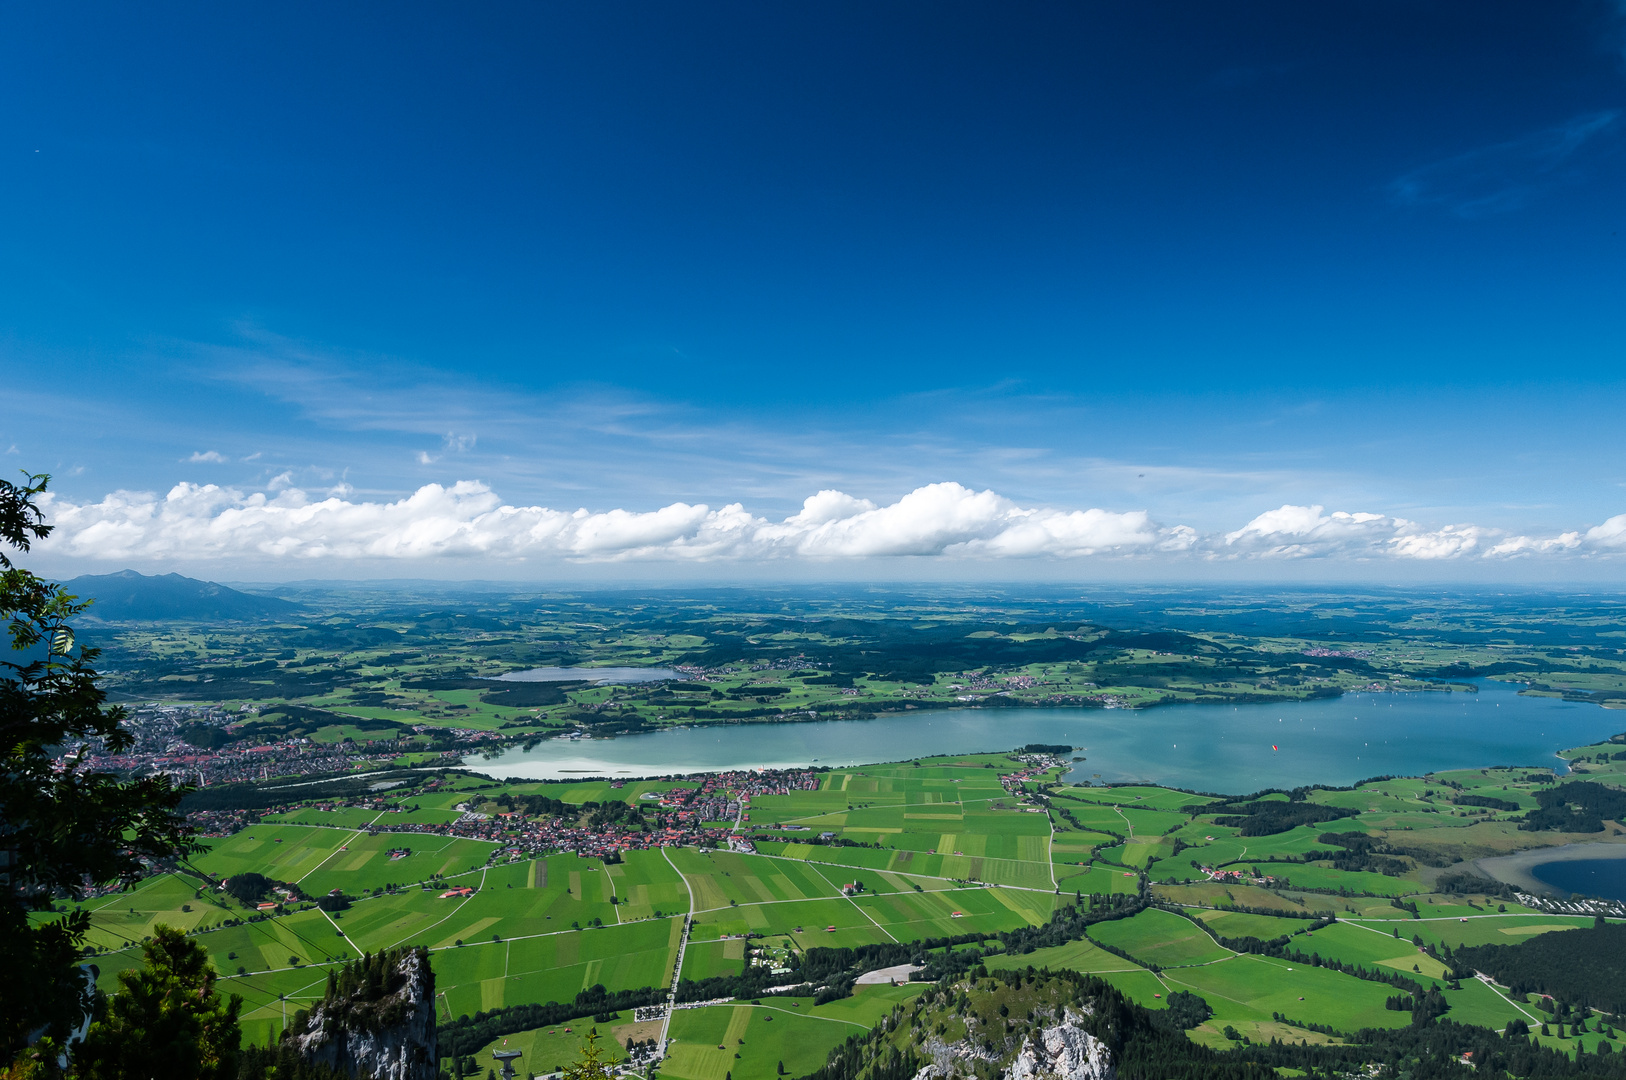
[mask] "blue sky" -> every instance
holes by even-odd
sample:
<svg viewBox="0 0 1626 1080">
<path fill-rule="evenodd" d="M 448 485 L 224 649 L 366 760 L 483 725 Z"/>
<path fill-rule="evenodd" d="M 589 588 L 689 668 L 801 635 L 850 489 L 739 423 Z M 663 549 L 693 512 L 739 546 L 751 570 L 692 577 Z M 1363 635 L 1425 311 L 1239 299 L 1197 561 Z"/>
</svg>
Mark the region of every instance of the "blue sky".
<svg viewBox="0 0 1626 1080">
<path fill-rule="evenodd" d="M 1626 546 L 1626 219 L 1626 17 L 1614 3 L 1125 4 L 286 5 L 251 12 L 212 5 L 11 7 L 1 16 L 0 265 L 1 463 L 53 472 L 58 536 L 38 557 L 52 569 L 175 568 L 211 576 L 785 576 L 1300 577 L 1620 580 Z"/>
</svg>

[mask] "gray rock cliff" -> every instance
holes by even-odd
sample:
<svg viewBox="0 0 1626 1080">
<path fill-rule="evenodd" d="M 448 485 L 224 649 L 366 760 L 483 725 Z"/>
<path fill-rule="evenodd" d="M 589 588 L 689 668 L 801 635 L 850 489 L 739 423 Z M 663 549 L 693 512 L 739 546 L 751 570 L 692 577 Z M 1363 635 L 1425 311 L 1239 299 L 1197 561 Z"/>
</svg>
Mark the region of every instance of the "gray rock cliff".
<svg viewBox="0 0 1626 1080">
<path fill-rule="evenodd" d="M 416 949 L 371 955 L 330 976 L 327 994 L 301 1022 L 291 1025 L 285 1039 L 306 1061 L 369 1080 L 434 1080 L 439 1063 L 434 1004 L 434 980 L 426 950 Z"/>
<path fill-rule="evenodd" d="M 1069 1009 L 1060 1022 L 1043 1027 L 1036 1035 L 1025 1038 L 1014 1059 L 998 1073 L 1002 1080 L 1116 1080 L 1116 1070 L 1108 1046 L 1075 1023 L 1084 1016 Z M 933 1060 L 916 1074 L 914 1080 L 955 1080 L 976 1076 L 976 1063 L 995 1061 L 996 1056 L 970 1042 L 949 1043 L 933 1038 L 924 1047 Z"/>
</svg>

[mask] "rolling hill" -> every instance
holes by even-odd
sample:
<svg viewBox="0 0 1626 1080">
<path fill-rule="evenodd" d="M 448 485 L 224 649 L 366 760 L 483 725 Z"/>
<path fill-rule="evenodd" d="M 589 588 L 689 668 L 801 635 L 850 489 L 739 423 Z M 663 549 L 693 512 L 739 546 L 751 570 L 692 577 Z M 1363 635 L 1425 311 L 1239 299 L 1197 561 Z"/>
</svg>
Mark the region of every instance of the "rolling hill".
<svg viewBox="0 0 1626 1080">
<path fill-rule="evenodd" d="M 80 576 L 63 583 L 67 591 L 82 598 L 96 600 L 86 616 L 104 621 L 189 620 L 258 620 L 290 617 L 300 610 L 298 606 L 286 600 L 249 594 L 219 584 L 186 577 L 176 573 L 148 576 L 132 570 L 124 570 L 112 574 Z"/>
</svg>

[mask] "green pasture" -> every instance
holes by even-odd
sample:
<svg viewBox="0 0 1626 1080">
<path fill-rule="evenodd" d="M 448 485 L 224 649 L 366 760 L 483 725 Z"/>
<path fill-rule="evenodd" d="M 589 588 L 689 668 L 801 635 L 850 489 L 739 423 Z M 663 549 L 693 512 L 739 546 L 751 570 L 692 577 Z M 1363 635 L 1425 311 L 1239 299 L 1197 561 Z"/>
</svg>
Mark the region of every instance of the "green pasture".
<svg viewBox="0 0 1626 1080">
<path fill-rule="evenodd" d="M 816 899 L 724 908 L 696 916 L 690 941 L 717 939 L 730 934 L 753 932 L 790 937 L 800 949 L 823 946 L 842 947 L 892 941 L 858 906 L 845 899 Z"/>
<path fill-rule="evenodd" d="M 411 802 L 414 806 L 452 811 L 460 804 L 480 801 L 491 794 L 500 794 L 499 786 L 470 774 L 449 774 L 448 779 L 437 782 L 436 787 L 423 789 L 412 794 Z M 513 790 L 518 790 L 520 785 L 515 785 Z"/>
<path fill-rule="evenodd" d="M 440 754 L 427 752 L 414 752 L 401 755 L 393 759 L 388 763 L 391 768 L 413 768 L 430 764 L 438 760 Z"/>
<path fill-rule="evenodd" d="M 457 883 L 479 886 L 473 897 L 441 899 L 439 889 L 427 894 L 448 913 L 435 927 L 428 944 L 439 946 L 458 939 L 473 940 L 496 933 L 505 938 L 569 929 L 573 922 L 585 927 L 595 918 L 610 926 L 623 922 L 618 905 L 610 904 L 614 881 L 600 861 L 566 854 L 499 865 L 481 873 L 478 883 L 470 877 Z"/>
<path fill-rule="evenodd" d="M 317 896 L 337 888 L 352 895 L 391 885 L 405 886 L 436 877 L 462 874 L 485 866 L 494 845 L 488 842 L 427 834 L 380 833 L 372 836 L 351 834 L 344 837 L 345 842 L 326 859 L 295 880 L 307 894 Z M 407 849 L 411 853 L 403 857 L 391 858 L 389 851 Z M 212 860 L 204 866 L 212 869 Z M 461 880 L 456 884 L 470 884 Z"/>
<path fill-rule="evenodd" d="M 358 744 L 363 744 L 374 741 L 390 740 L 394 738 L 395 732 L 391 730 L 378 730 L 351 724 L 331 724 L 312 731 L 309 737 L 313 743 L 332 744 L 348 740 Z M 387 718 L 410 721 L 411 717 L 401 714 L 397 714 Z"/>
<path fill-rule="evenodd" d="M 1153 837 L 1175 832 L 1191 820 L 1187 815 L 1178 813 L 1143 808 L 1138 806 L 1120 806 L 1119 811 L 1135 837 Z"/>
<path fill-rule="evenodd" d="M 543 859 L 503 864 L 449 881 L 477 889 L 470 897 L 443 897 L 444 888 L 408 886 L 374 896 L 363 896 L 345 910 L 328 915 L 312 911 L 289 917 L 295 920 L 316 919 L 324 953 L 345 950 L 373 951 L 405 944 L 421 944 L 436 948 L 453 947 L 459 941 L 470 943 L 570 930 L 573 923 L 586 927 L 595 918 L 612 927 L 627 918 L 628 908 L 609 903 L 614 881 L 600 861 L 556 854 Z M 330 885 L 354 896 L 389 873 L 387 859 L 354 867 L 337 860 L 304 882 L 308 891 L 323 891 Z M 122 927 L 118 899 L 168 895 L 181 886 L 169 885 L 104 899 L 108 910 L 100 916 L 114 932 Z M 287 919 L 275 919 L 215 933 L 241 934 L 283 924 Z M 434 836 L 414 836 L 410 839 L 446 844 L 473 844 Z M 285 965 L 285 953 L 279 961 L 274 957 L 250 971 Z M 160 912 L 151 921 L 177 922 L 172 912 Z M 445 850 L 423 852 L 423 857 L 445 860 Z M 381 843 L 399 840 L 382 836 L 364 839 Z M 235 970 L 236 962 L 221 965 L 223 971 Z M 687 905 L 673 903 L 674 911 Z"/>
<path fill-rule="evenodd" d="M 1521 1018 L 1531 1025 L 1532 1031 L 1540 1032 L 1537 1018 L 1547 1016 L 1530 1005 L 1519 1006 L 1493 988 L 1477 979 L 1462 980 L 1460 990 L 1443 989 L 1449 1007 L 1448 1018 L 1458 1023 L 1480 1025 L 1501 1031 L 1512 1020 Z M 1574 1039 L 1566 1040 L 1573 1044 Z"/>
<path fill-rule="evenodd" d="M 290 1017 L 296 1009 L 306 1007 L 323 994 L 328 967 L 357 958 L 359 951 L 345 938 L 338 937 L 332 925 L 319 911 L 307 910 L 285 916 L 205 932 L 196 938 L 208 952 L 213 963 L 222 974 L 221 991 L 244 997 L 242 1017 L 245 1040 L 261 1042 L 282 1028 L 284 1009 Z M 107 966 L 98 960 L 106 980 Z M 134 951 L 124 954 L 133 963 Z"/>
<path fill-rule="evenodd" d="M 1455 770 L 1435 774 L 1437 779 L 1460 784 L 1474 794 L 1489 795 L 1517 803 L 1524 809 L 1533 809 L 1538 805 L 1532 793 L 1541 785 L 1524 781 L 1523 777 L 1536 773 L 1546 773 L 1546 767 L 1534 768 L 1491 768 L 1475 770 Z M 1619 745 L 1602 744 L 1580 749 L 1580 753 L 1606 751 L 1615 752 L 1620 749 Z M 1578 751 L 1566 751 L 1560 756 L 1571 756 Z"/>
<path fill-rule="evenodd" d="M 1166 856 L 1151 864 L 1146 871 L 1148 880 L 1156 884 L 1195 884 L 1205 882 L 1209 879 L 1189 863 L 1185 852 L 1181 852 L 1180 858 L 1171 858 Z"/>
<path fill-rule="evenodd" d="M 781 1061 L 788 1076 L 805 1075 L 822 1066 L 829 1051 L 852 1035 L 865 1033 L 897 1004 L 918 994 L 925 987 L 904 985 L 899 987 L 871 986 L 859 988 L 853 997 L 815 1008 L 809 999 L 764 998 L 761 1005 L 739 1004 L 678 1011 L 673 1015 L 670 1032 L 674 1040 L 671 1055 L 661 1068 L 662 1075 L 692 1080 L 722 1080 L 730 1072 L 741 1078 L 776 1076 Z"/>
<path fill-rule="evenodd" d="M 1364 871 L 1343 871 L 1315 864 L 1276 864 L 1258 867 L 1266 874 L 1286 883 L 1283 888 L 1323 889 L 1334 890 L 1341 888 L 1354 892 L 1393 897 L 1401 897 L 1425 891 L 1424 887 L 1416 881 Z"/>
<path fill-rule="evenodd" d="M 414 887 L 360 900 L 344 911 L 326 916 L 333 924 L 330 932 L 336 936 L 341 930 L 354 949 L 362 951 L 377 951 L 403 944 L 428 944 L 439 936 L 437 929 L 463 905 L 462 901 L 437 899 L 441 893 Z"/>
<path fill-rule="evenodd" d="M 1393 937 L 1393 931 L 1403 929 L 1398 923 L 1382 930 L 1353 923 L 1341 922 L 1321 930 L 1300 934 L 1294 938 L 1291 948 L 1307 954 L 1314 954 L 1371 969 L 1384 968 L 1417 978 L 1426 985 L 1428 979 L 1444 980 L 1448 975 L 1445 966 L 1422 951 L 1412 943 L 1409 934 Z"/>
<path fill-rule="evenodd" d="M 1474 912 L 1467 916 L 1403 921 L 1398 927 L 1402 938 L 1409 941 L 1414 933 L 1431 945 L 1449 945 L 1453 948 L 1469 945 L 1496 944 L 1517 944 L 1540 934 L 1590 926 L 1593 920 L 1590 916 L 1566 916 L 1537 913 L 1487 915 L 1481 912 Z M 1368 923 L 1363 919 L 1358 925 L 1372 925 L 1387 933 L 1389 926 Z"/>
<path fill-rule="evenodd" d="M 856 904 L 897 941 L 949 936 L 971 932 L 994 932 L 1047 921 L 1055 901 L 1054 895 L 993 888 L 863 895 L 855 899 Z"/>
<path fill-rule="evenodd" d="M 680 848 L 627 852 L 619 864 L 565 855 L 490 858 L 492 843 L 413 833 L 364 834 L 368 823 L 449 822 L 460 804 L 533 791 L 574 803 L 618 800 L 651 807 L 640 795 L 690 786 L 674 782 L 497 785 L 471 777 L 406 797 L 406 811 L 292 809 L 208 845 L 196 865 L 219 878 L 253 870 L 319 895 L 335 888 L 356 899 L 341 913 L 300 910 L 228 929 L 218 923 L 247 914 L 200 879 L 167 874 L 91 903 L 91 944 L 118 951 L 98 957 L 105 986 L 137 955 L 131 946 L 162 922 L 193 930 L 244 1005 L 246 1032 L 261 1040 L 321 993 L 328 964 L 396 945 L 430 946 L 443 1018 L 525 1002 L 565 1001 L 597 983 L 612 990 L 662 985 L 672 976 L 683 912 L 696 911 L 682 975 L 693 980 L 742 970 L 749 932 L 807 949 L 1002 931 L 1046 922 L 1056 903 L 1083 894 L 1135 892 L 1144 867 L 1158 896 L 1183 905 L 1221 936 L 1269 939 L 1291 933 L 1297 951 L 1443 983 L 1444 969 L 1410 943 L 1414 932 L 1431 944 L 1509 943 L 1591 921 L 1428 894 L 1416 874 L 1398 878 L 1271 860 L 1322 848 L 1322 832 L 1392 828 L 1406 846 L 1472 845 L 1489 853 L 1532 840 L 1509 824 L 1458 817 L 1442 779 L 1527 803 L 1522 771 L 1465 770 L 1432 780 L 1389 780 L 1348 792 L 1314 792 L 1314 801 L 1359 809 L 1362 816 L 1254 838 L 1179 811 L 1205 799 L 1153 787 L 1071 788 L 1055 794 L 1080 827 L 1022 808 L 997 782 L 1011 762 L 1001 754 L 831 771 L 816 790 L 753 800 L 753 824 L 801 823 L 866 845 L 834 846 L 796 842 L 761 844 L 762 854 Z M 1255 1038 L 1284 1037 L 1270 1012 L 1345 1029 L 1407 1023 L 1410 1015 L 1382 1009 L 1391 988 L 1318 968 L 1227 952 L 1191 920 L 1156 909 L 1091 927 L 1089 940 L 988 960 L 989 967 L 1065 967 L 1100 973 L 1143 1004 L 1159 1008 L 1172 989 L 1192 989 L 1217 1010 L 1197 1036 L 1212 1042 L 1226 1022 Z M 849 1003 L 768 1002 L 679 1012 L 669 1076 L 716 1079 L 812 1071 L 829 1048 L 900 1000 L 868 987 Z M 1519 1012 L 1516 1004 L 1476 981 L 1448 994 L 1454 1019 L 1500 1026 Z M 538 1072 L 573 1050 L 585 1025 L 518 1035 Z M 1191 861 L 1258 870 L 1290 883 L 1274 889 L 1196 881 Z M 1307 934 L 1308 921 L 1231 910 L 1240 906 L 1294 913 L 1333 913 L 1346 920 Z M 604 1026 L 620 1040 L 651 1035 L 625 1017 Z M 1103 943 L 1161 969 L 1161 977 L 1104 950 Z M 1418 902 L 1421 920 L 1390 904 L 1392 895 Z M 1341 888 L 1368 895 L 1340 896 L 1296 890 Z M 476 888 L 469 897 L 441 897 L 452 885 Z M 844 898 L 839 887 L 856 879 L 864 891 Z"/>
<path fill-rule="evenodd" d="M 243 915 L 237 902 L 223 898 L 202 879 L 182 874 L 160 874 L 145 880 L 133 889 L 89 900 L 79 905 L 90 913 L 91 927 L 85 942 L 99 949 L 116 950 L 139 942 L 161 924 L 196 931 Z M 53 913 L 39 913 L 33 921 L 43 921 L 54 917 Z"/>
<path fill-rule="evenodd" d="M 1307 919 L 1289 917 L 1276 917 L 1233 911 L 1196 909 L 1191 913 L 1221 936 L 1231 938 L 1253 937 L 1267 941 L 1285 934 L 1290 935 L 1311 925 Z"/>
<path fill-rule="evenodd" d="M 744 972 L 746 941 L 743 937 L 731 937 L 725 940 L 691 941 L 684 953 L 683 978 L 697 981 L 721 975 L 737 976 Z"/>
<path fill-rule="evenodd" d="M 1235 828 L 1220 826 L 1206 822 L 1181 832 L 1191 854 L 1181 853 L 1182 860 L 1194 858 L 1211 867 L 1224 868 L 1257 864 L 1262 872 L 1272 875 L 1284 864 L 1268 862 L 1272 857 L 1297 856 L 1312 850 L 1325 850 L 1328 846 L 1317 839 L 1325 831 L 1339 831 L 1337 827 L 1356 828 L 1351 822 L 1356 819 L 1346 821 L 1296 827 L 1285 832 L 1266 836 L 1241 836 Z"/>
<path fill-rule="evenodd" d="M 1116 785 L 1109 788 L 1093 788 L 1069 789 L 1069 794 L 1075 797 L 1102 803 L 1155 810 L 1181 810 L 1194 805 L 1205 805 L 1213 801 L 1210 797 L 1160 787 L 1129 785 Z"/>
<path fill-rule="evenodd" d="M 774 859 L 721 851 L 685 849 L 667 849 L 666 853 L 693 890 L 695 910 L 704 911 L 737 905 L 838 896 L 840 880 L 852 880 L 846 873 L 833 878 L 823 873 L 821 868 L 787 859 Z"/>
<path fill-rule="evenodd" d="M 997 954 L 988 958 L 984 964 L 991 969 L 1009 969 L 1033 967 L 1054 970 L 1072 970 L 1089 973 L 1144 970 L 1132 962 L 1107 951 L 1086 939 L 1024 953 Z"/>
<path fill-rule="evenodd" d="M 610 991 L 664 985 L 670 977 L 680 931 L 680 920 L 668 919 L 573 931 L 567 930 L 496 942 L 488 940 L 435 949 L 431 957 L 437 988 L 452 1016 L 524 1002 L 568 1001 L 582 990 L 601 983 Z"/>
<path fill-rule="evenodd" d="M 1127 961 L 1120 961 L 1120 968 L 1107 968 L 1097 972 L 1099 977 L 1142 1006 L 1153 1009 L 1167 1008 L 1166 997 L 1174 987 L 1174 983 L 1139 967 L 1123 970 L 1129 966 Z"/>
<path fill-rule="evenodd" d="M 229 837 L 206 842 L 209 850 L 192 860 L 200 868 L 223 878 L 246 872 L 256 872 L 274 880 L 298 882 L 359 835 L 355 831 L 314 826 L 262 823 L 248 827 Z"/>
<path fill-rule="evenodd" d="M 762 845 L 759 849 L 762 853 L 834 868 L 822 872 L 844 874 L 845 868 L 894 871 L 902 874 L 946 878 L 954 876 L 944 871 L 945 857 L 923 851 L 821 846 L 792 841 L 782 845 Z"/>
<path fill-rule="evenodd" d="M 1105 863 L 1122 867 L 1130 866 L 1125 860 L 1128 852 L 1128 843 L 1118 843 L 1100 849 L 1097 854 L 1098 858 Z"/>
<path fill-rule="evenodd" d="M 1096 863 L 1086 868 L 1057 866 L 1058 888 L 1063 896 L 1070 894 L 1126 894 L 1138 892 L 1140 879 L 1136 873 L 1117 866 Z"/>
<path fill-rule="evenodd" d="M 300 824 L 354 830 L 360 829 L 382 816 L 377 809 L 357 807 L 343 807 L 327 810 L 308 807 L 302 807 L 285 812 L 265 814 L 261 820 L 267 823 Z M 389 818 L 394 821 L 396 816 L 390 813 Z"/>
<path fill-rule="evenodd" d="M 906 766 L 827 774 L 819 791 L 761 798 L 752 804 L 757 823 L 794 823 L 874 846 L 862 848 L 805 845 L 793 841 L 775 852 L 787 857 L 928 876 L 986 881 L 1029 887 L 1049 887 L 1050 825 L 1046 814 L 1024 812 L 999 785 L 997 771 L 979 767 L 965 769 Z"/>
<path fill-rule="evenodd" d="M 682 877 L 658 849 L 624 852 L 622 863 L 605 865 L 613 892 L 619 902 L 618 916 L 621 921 L 652 917 L 657 911 L 664 915 L 687 911 L 691 899 Z"/>
<path fill-rule="evenodd" d="M 1112 845 L 1118 842 L 1118 838 L 1105 833 L 1076 829 L 1058 816 L 1055 822 L 1056 831 L 1052 845 L 1052 857 L 1055 862 L 1075 861 L 1092 853 L 1095 848 Z"/>
<path fill-rule="evenodd" d="M 806 824 L 810 827 L 818 823 L 811 819 L 827 814 L 842 814 L 848 809 L 848 797 L 838 789 L 821 788 L 811 791 L 799 791 L 784 795 L 767 795 L 754 798 L 751 803 L 754 823 Z"/>
<path fill-rule="evenodd" d="M 1117 859 L 1124 865 L 1146 870 L 1156 860 L 1168 858 L 1172 851 L 1172 843 L 1161 837 L 1139 838 L 1138 837 L 1115 849 L 1109 849 L 1117 852 Z M 1186 873 L 1190 874 L 1194 872 L 1188 866 Z"/>
<path fill-rule="evenodd" d="M 1094 924 L 1087 932 L 1096 941 L 1122 949 L 1138 961 L 1163 967 L 1181 967 L 1212 962 L 1232 955 L 1229 951 L 1216 944 L 1203 928 L 1173 913 L 1154 908 L 1145 910 L 1129 918 Z"/>
<path fill-rule="evenodd" d="M 1580 1038 L 1567 1034 L 1565 1038 L 1539 1035 L 1539 1029 L 1532 1025 L 1532 1031 L 1537 1033 L 1534 1037 L 1539 1045 L 1561 1052 L 1573 1058 L 1584 1043 L 1585 1052 L 1596 1055 L 1601 1049 L 1602 1045 L 1606 1043 L 1617 1053 L 1622 1051 L 1623 1043 L 1619 1036 L 1614 1040 L 1606 1040 L 1593 1029 Z"/>
<path fill-rule="evenodd" d="M 850 946 L 979 932 L 991 933 L 1047 920 L 1055 897 L 1048 894 L 979 887 L 971 888 L 865 893 L 853 899 L 833 898 L 748 904 L 705 911 L 695 918 L 692 940 L 707 940 L 751 932 L 790 937 L 801 948 L 824 946 Z"/>
<path fill-rule="evenodd" d="M 1120 838 L 1128 837 L 1129 824 L 1125 817 L 1108 805 L 1081 802 L 1070 792 L 1064 796 L 1059 792 L 1053 799 L 1053 805 L 1066 809 L 1082 828 Z"/>
<path fill-rule="evenodd" d="M 975 881 L 1028 888 L 1053 889 L 1049 859 L 1019 860 L 984 857 L 966 853 L 982 845 L 975 834 L 946 833 L 932 836 L 933 842 L 945 845 L 936 852 L 825 846 L 795 843 L 763 845 L 758 849 L 784 858 L 803 860 L 837 882 L 850 873 L 861 870 L 891 871 L 898 874 L 962 881 Z"/>
<path fill-rule="evenodd" d="M 1276 1011 L 1294 1020 L 1313 1020 L 1347 1032 L 1366 1027 L 1401 1027 L 1410 1023 L 1410 1013 L 1387 1010 L 1384 1003 L 1395 991 L 1386 984 L 1365 981 L 1327 969 L 1244 954 L 1222 962 L 1164 972 L 1163 979 L 1170 988 L 1190 990 L 1204 997 L 1215 1011 L 1216 1026 L 1230 1022 L 1255 1023 L 1269 1020 Z"/>
<path fill-rule="evenodd" d="M 1153 885 L 1153 894 L 1182 906 L 1224 908 L 1241 906 L 1296 912 L 1331 910 L 1335 898 L 1311 896 L 1309 904 L 1257 886 L 1205 882 L 1191 885 Z M 1397 915 L 1406 914 L 1388 906 L 1388 901 L 1383 901 L 1386 910 L 1395 910 Z"/>
</svg>

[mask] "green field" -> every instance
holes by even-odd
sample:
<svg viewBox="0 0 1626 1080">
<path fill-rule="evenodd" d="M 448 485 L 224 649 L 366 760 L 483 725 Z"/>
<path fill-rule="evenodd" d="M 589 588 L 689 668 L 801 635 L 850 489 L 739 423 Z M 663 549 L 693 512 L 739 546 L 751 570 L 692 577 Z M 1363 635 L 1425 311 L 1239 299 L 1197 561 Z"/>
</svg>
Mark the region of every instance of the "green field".
<svg viewBox="0 0 1626 1080">
<path fill-rule="evenodd" d="M 1162 978 L 1172 988 L 1189 990 L 1203 996 L 1215 1011 L 1214 1024 L 1232 1023 L 1241 1031 L 1258 1030 L 1250 1026 L 1270 1021 L 1275 1012 L 1300 1021 L 1309 1020 L 1330 1025 L 1344 1032 L 1366 1027 L 1400 1027 L 1410 1023 L 1410 1013 L 1386 1010 L 1383 1002 L 1395 991 L 1385 984 L 1363 981 L 1331 970 L 1264 957 L 1239 955 L 1223 962 L 1166 972 Z"/>
<path fill-rule="evenodd" d="M 1421 862 L 1407 856 L 1388 873 L 1335 869 L 1300 857 L 1324 849 L 1325 824 L 1248 838 L 1199 812 L 1205 798 L 1156 788 L 1050 788 L 1051 804 L 1005 791 L 999 779 L 1018 765 L 1007 755 L 971 755 L 825 772 L 817 790 L 756 799 L 751 806 L 753 828 L 803 823 L 853 844 L 807 843 L 808 833 L 775 831 L 789 842 L 760 842 L 756 854 L 690 847 L 632 851 L 610 863 L 568 854 L 492 857 L 496 843 L 425 833 L 365 833 L 370 824 L 440 825 L 457 817 L 457 804 L 499 791 L 472 778 L 376 808 L 291 806 L 208 846 L 191 861 L 200 873 L 159 874 L 132 890 L 87 902 L 104 986 L 132 961 L 135 945 L 162 923 L 193 930 L 244 1005 L 246 1037 L 261 1042 L 322 993 L 328 967 L 363 953 L 406 944 L 430 948 L 441 1020 L 527 1003 L 566 1002 L 595 985 L 613 992 L 668 985 L 686 915 L 693 920 L 681 976 L 693 980 L 740 975 L 754 946 L 807 950 L 1003 932 L 1044 923 L 1075 896 L 1140 896 L 1178 907 L 1194 918 L 1154 907 L 1090 927 L 1086 938 L 1030 951 L 988 955 L 989 968 L 1065 968 L 1095 972 L 1150 1008 L 1181 988 L 1201 995 L 1216 1012 L 1192 1037 L 1222 1047 L 1226 1024 L 1253 1039 L 1306 1037 L 1304 1030 L 1272 1020 L 1273 1013 L 1346 1031 L 1407 1024 L 1411 1015 L 1383 1008 L 1394 987 L 1306 963 L 1230 952 L 1210 937 L 1271 939 L 1287 934 L 1296 952 L 1443 985 L 1446 968 L 1417 946 L 1517 942 L 1591 921 L 1527 910 L 1503 897 L 1434 894 Z M 804 999 L 678 1011 L 665 1075 L 703 1080 L 811 1072 L 828 1051 L 920 988 L 872 987 L 815 1009 Z M 1313 792 L 1311 799 L 1362 811 L 1335 825 L 1420 851 L 1444 833 L 1488 850 L 1561 839 L 1518 833 L 1516 823 L 1425 811 L 1457 788 L 1429 779 L 1379 781 L 1353 791 Z M 312 898 L 338 890 L 351 906 L 328 914 L 295 900 L 262 914 L 222 893 L 208 881 L 249 872 L 296 885 Z M 1471 979 L 1447 994 L 1451 1019 L 1499 1027 L 1530 1009 Z M 579 802 L 626 801 L 682 785 L 667 782 L 514 784 L 508 789 Z M 570 1058 L 590 1020 L 507 1036 L 535 1070 Z M 1461 786 L 1529 799 L 1519 770 L 1452 774 Z M 1269 875 L 1262 884 L 1208 881 L 1192 863 Z M 601 1025 L 618 1043 L 655 1036 L 627 1014 Z M 1310 914 L 1332 914 L 1342 921 L 1310 932 Z M 1416 902 L 1418 917 L 1391 901 Z"/>
<path fill-rule="evenodd" d="M 1087 939 L 1049 948 L 1037 949 L 1030 953 L 1015 953 L 990 957 L 985 965 L 992 969 L 1005 969 L 1033 967 L 1055 970 L 1067 969 L 1092 973 L 1144 971 L 1139 965 L 1107 951 Z"/>
<path fill-rule="evenodd" d="M 1096 941 L 1122 949 L 1143 964 L 1165 968 L 1198 966 L 1229 958 L 1234 954 L 1215 943 L 1203 928 L 1190 920 L 1163 910 L 1149 909 L 1128 919 L 1099 924 L 1091 929 L 1091 937 Z"/>
<path fill-rule="evenodd" d="M 821 1065 L 828 1051 L 854 1034 L 864 1032 L 897 1004 L 917 994 L 922 987 L 874 987 L 863 987 L 853 998 L 814 1008 L 810 999 L 771 998 L 758 1005 L 745 1004 L 680 1011 L 674 1015 L 670 1030 L 674 1042 L 661 1074 L 691 1080 L 722 1080 L 729 1071 L 741 1077 L 774 1077 L 782 1062 L 788 1075 L 804 1075 Z"/>
</svg>

